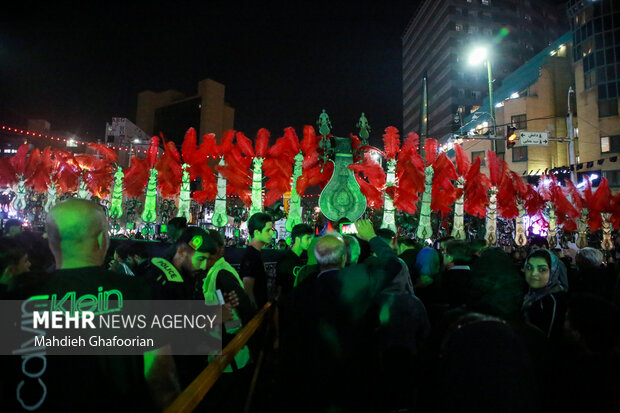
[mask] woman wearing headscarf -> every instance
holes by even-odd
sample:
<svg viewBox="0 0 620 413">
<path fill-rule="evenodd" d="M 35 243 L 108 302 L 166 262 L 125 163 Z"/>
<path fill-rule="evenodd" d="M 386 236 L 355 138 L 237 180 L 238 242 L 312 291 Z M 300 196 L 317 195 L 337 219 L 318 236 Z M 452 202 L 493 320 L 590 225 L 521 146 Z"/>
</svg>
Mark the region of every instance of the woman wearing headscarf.
<svg viewBox="0 0 620 413">
<path fill-rule="evenodd" d="M 529 289 L 525 296 L 522 308 L 526 321 L 542 330 L 548 338 L 555 337 L 561 335 L 567 305 L 566 294 L 568 290 L 567 271 L 565 266 L 551 251 L 540 249 L 531 253 L 527 258 L 524 269 L 526 281 L 529 285 Z"/>
</svg>

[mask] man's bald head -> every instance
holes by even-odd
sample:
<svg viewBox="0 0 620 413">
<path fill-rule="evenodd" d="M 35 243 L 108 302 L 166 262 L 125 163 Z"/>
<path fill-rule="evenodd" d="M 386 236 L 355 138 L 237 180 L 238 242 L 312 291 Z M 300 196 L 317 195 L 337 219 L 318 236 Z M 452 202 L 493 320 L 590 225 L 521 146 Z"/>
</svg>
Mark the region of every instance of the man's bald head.
<svg viewBox="0 0 620 413">
<path fill-rule="evenodd" d="M 46 224 L 49 243 L 50 248 L 56 259 L 56 268 L 76 268 L 90 266 L 99 266 L 103 264 L 109 243 L 107 219 L 101 206 L 91 201 L 80 199 L 70 199 L 55 205 L 48 215 Z"/>
<path fill-rule="evenodd" d="M 342 237 L 338 234 L 327 234 L 318 239 L 314 249 L 314 253 L 318 263 L 321 268 L 344 267 L 347 258 L 346 247 Z"/>
</svg>

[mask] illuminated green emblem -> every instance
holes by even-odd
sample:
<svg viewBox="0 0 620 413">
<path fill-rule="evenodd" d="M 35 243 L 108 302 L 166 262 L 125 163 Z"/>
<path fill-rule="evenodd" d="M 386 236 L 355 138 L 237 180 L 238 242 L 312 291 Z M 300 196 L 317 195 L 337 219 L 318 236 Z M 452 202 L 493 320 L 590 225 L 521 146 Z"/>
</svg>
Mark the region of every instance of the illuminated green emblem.
<svg viewBox="0 0 620 413">
<path fill-rule="evenodd" d="M 354 162 L 351 151 L 351 140 L 347 138 L 334 137 L 335 143 L 334 169 L 332 177 L 321 193 L 319 200 L 319 206 L 324 216 L 333 222 L 345 218 L 350 221 L 354 221 L 360 218 L 366 210 L 366 197 L 362 194 L 358 183 L 353 172 L 347 167 Z"/>
</svg>

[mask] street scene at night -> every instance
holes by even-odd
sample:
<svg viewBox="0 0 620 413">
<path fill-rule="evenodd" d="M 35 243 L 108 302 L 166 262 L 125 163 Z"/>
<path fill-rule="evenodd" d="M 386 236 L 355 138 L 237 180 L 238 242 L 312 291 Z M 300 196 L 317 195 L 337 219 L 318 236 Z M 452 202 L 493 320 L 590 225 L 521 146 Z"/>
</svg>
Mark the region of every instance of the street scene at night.
<svg viewBox="0 0 620 413">
<path fill-rule="evenodd" d="M 116 411 L 165 412 L 618 412 L 620 403 L 620 0 L 364 0 L 356 2 L 206 2 L 85 5 L 19 4 L 4 13 L 0 30 L 0 251 L 0 412 Z"/>
</svg>

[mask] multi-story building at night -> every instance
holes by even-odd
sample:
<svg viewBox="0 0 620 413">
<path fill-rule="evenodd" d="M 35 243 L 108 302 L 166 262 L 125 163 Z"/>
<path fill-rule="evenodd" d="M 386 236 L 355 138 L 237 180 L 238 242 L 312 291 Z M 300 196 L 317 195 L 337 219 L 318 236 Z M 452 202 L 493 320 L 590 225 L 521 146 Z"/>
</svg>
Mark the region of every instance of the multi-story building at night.
<svg viewBox="0 0 620 413">
<path fill-rule="evenodd" d="M 577 118 L 579 126 L 577 148 L 580 163 L 585 161 L 586 171 L 606 177 L 612 187 L 620 188 L 620 163 L 616 161 L 620 152 L 620 120 L 618 102 L 620 95 L 620 4 L 613 0 L 584 1 L 570 0 L 567 5 L 573 37 L 574 50 L 573 57 L 575 76 L 575 91 L 577 103 Z"/>
<path fill-rule="evenodd" d="M 200 136 L 209 133 L 215 133 L 218 140 L 224 131 L 234 128 L 234 109 L 225 100 L 225 86 L 211 79 L 204 79 L 198 83 L 198 93 L 192 96 L 188 96 L 176 90 L 169 90 L 161 92 L 145 91 L 139 93 L 137 110 L 136 123 L 139 128 L 150 135 L 158 135 L 163 134 L 167 140 L 171 140 L 180 145 L 188 127 L 194 127 Z"/>
<path fill-rule="evenodd" d="M 468 55 L 475 46 L 489 46 L 494 89 L 500 87 L 504 78 L 564 33 L 568 25 L 564 8 L 559 8 L 544 1 L 524 0 L 426 0 L 420 6 L 402 36 L 403 56 L 403 133 L 419 132 L 422 118 L 423 75 L 428 75 L 428 136 L 438 138 L 448 135 L 458 126 L 454 121 L 456 112 L 466 116 L 480 107 L 484 97 L 488 95 L 488 80 L 486 68 L 468 66 Z"/>
</svg>

